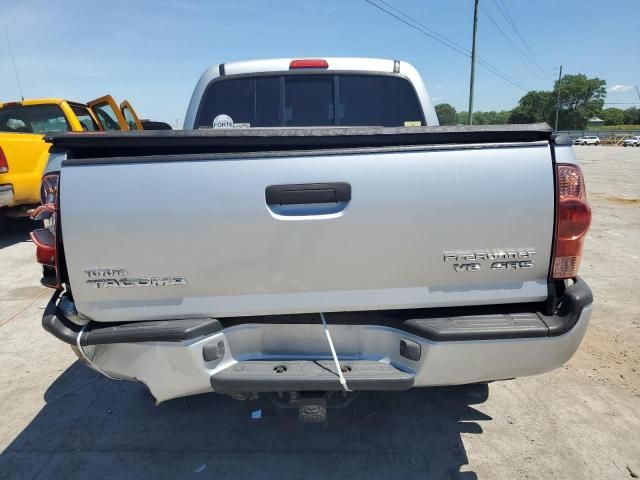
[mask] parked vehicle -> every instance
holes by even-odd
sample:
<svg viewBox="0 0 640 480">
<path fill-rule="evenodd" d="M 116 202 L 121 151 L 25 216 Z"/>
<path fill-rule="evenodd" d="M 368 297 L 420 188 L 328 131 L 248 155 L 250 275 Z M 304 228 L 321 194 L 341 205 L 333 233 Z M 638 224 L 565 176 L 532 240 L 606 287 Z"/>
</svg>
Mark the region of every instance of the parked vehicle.
<svg viewBox="0 0 640 480">
<path fill-rule="evenodd" d="M 58 99 L 34 99 L 0 104 L 0 214 L 26 215 L 40 200 L 40 183 L 48 157 L 49 144 L 43 141 L 44 135 L 60 132 L 106 131 L 115 130 L 141 130 L 142 126 L 129 102 L 125 101 L 118 107 L 112 97 L 107 95 L 84 104 Z"/>
<path fill-rule="evenodd" d="M 140 120 L 144 130 L 172 130 L 172 127 L 168 123 L 159 121 L 154 121 L 147 119 L 142 119 Z"/>
<path fill-rule="evenodd" d="M 623 146 L 625 147 L 630 146 L 635 147 L 639 147 L 640 145 L 640 135 L 636 136 L 634 136 L 624 140 L 623 142 Z"/>
<path fill-rule="evenodd" d="M 598 136 L 583 136 L 574 140 L 574 144 L 579 145 L 593 145 L 597 146 L 600 145 L 600 140 Z"/>
<path fill-rule="evenodd" d="M 568 137 L 554 138 L 547 124 L 440 127 L 430 97 L 417 71 L 407 62 L 368 59 L 332 58 L 308 60 L 282 59 L 224 64 L 204 72 L 191 100 L 184 125 L 200 130 L 133 133 L 57 134 L 46 137 L 54 147 L 43 182 L 43 203 L 36 215 L 46 226 L 32 234 L 43 269 L 42 283 L 56 290 L 43 316 L 43 328 L 73 347 L 79 358 L 106 376 L 144 382 L 158 402 L 181 396 L 213 391 L 243 398 L 279 393 L 299 406 L 302 419 L 321 420 L 330 400 L 362 390 L 396 390 L 436 385 L 454 385 L 506 379 L 550 371 L 572 358 L 585 333 L 592 309 L 592 292 L 578 273 L 584 238 L 591 220 L 583 178 Z"/>
</svg>

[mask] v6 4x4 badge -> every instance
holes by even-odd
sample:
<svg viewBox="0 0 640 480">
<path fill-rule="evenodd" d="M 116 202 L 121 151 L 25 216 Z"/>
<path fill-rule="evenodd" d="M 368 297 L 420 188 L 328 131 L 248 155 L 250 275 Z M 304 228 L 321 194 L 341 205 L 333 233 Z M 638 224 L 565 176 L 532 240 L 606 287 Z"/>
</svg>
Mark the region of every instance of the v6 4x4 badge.
<svg viewBox="0 0 640 480">
<path fill-rule="evenodd" d="M 536 253 L 534 249 L 507 249 L 503 250 L 488 250 L 466 251 L 447 251 L 443 252 L 443 262 L 452 264 L 453 268 L 456 272 L 472 272 L 479 271 L 483 269 L 498 270 L 509 270 L 528 269 L 533 268 L 534 262 L 534 257 Z"/>
</svg>

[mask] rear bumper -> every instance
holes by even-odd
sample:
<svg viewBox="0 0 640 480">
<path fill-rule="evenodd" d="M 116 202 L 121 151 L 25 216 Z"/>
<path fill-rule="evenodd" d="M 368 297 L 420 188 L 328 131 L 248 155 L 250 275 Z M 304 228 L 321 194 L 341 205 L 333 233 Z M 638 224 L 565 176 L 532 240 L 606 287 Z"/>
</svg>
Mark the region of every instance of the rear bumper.
<svg viewBox="0 0 640 480">
<path fill-rule="evenodd" d="M 4 207 L 9 205 L 13 203 L 13 187 L 9 183 L 4 185 L 0 185 L 0 207 Z"/>
<path fill-rule="evenodd" d="M 197 319 L 105 325 L 92 322 L 83 328 L 67 319 L 56 305 L 59 291 L 52 299 L 43 316 L 43 327 L 61 340 L 74 346 L 92 367 L 111 377 L 135 380 L 145 383 L 158 401 L 194 394 L 215 391 L 223 393 L 313 390 L 338 390 L 342 388 L 330 362 L 331 356 L 320 318 L 274 317 L 259 322 L 255 319 Z M 381 314 L 360 317 L 354 316 L 327 315 L 328 324 L 341 364 L 351 369 L 343 374 L 353 390 L 397 390 L 418 386 L 453 385 L 504 379 L 543 373 L 558 367 L 570 359 L 581 343 L 591 315 L 592 294 L 585 282 L 579 279 L 564 291 L 557 313 L 549 317 L 537 312 L 493 313 L 478 315 L 441 316 L 441 312 L 422 312 L 419 318 Z"/>
<path fill-rule="evenodd" d="M 18 201 L 16 195 L 13 184 L 2 184 L 0 187 L 0 206 L 3 210 L 2 213 L 9 217 L 25 217 L 30 215 L 35 205 Z"/>
</svg>

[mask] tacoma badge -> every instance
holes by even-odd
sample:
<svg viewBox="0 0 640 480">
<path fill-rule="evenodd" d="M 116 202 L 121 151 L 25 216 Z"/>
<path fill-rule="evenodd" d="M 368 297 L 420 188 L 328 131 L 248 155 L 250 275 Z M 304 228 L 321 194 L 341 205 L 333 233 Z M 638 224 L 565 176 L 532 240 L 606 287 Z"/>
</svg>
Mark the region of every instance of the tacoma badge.
<svg viewBox="0 0 640 480">
<path fill-rule="evenodd" d="M 113 267 L 109 268 L 94 268 L 83 271 L 87 276 L 86 284 L 95 288 L 117 288 L 148 287 L 181 286 L 186 286 L 187 282 L 183 276 L 175 275 L 141 276 L 130 276 L 125 268 L 119 267 Z"/>
</svg>

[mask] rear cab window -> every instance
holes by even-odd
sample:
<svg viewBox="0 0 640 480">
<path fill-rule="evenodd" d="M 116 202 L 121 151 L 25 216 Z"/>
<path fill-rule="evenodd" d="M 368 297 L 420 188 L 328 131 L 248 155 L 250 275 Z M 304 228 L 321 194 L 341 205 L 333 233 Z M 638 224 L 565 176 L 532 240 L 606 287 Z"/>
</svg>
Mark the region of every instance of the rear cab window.
<svg viewBox="0 0 640 480">
<path fill-rule="evenodd" d="M 98 105 L 93 106 L 92 108 L 102 127 L 106 131 L 117 131 L 121 130 L 118 120 L 117 116 L 112 106 L 108 103 L 103 103 Z"/>
<path fill-rule="evenodd" d="M 122 111 L 124 117 L 127 124 L 128 125 L 130 130 L 137 130 L 137 125 L 133 116 L 130 109 L 128 108 L 123 108 Z"/>
<path fill-rule="evenodd" d="M 23 105 L 7 106 L 0 108 L 0 132 L 43 134 L 70 131 L 71 129 L 62 109 L 58 105 L 52 104 L 46 104 L 42 105 Z"/>
<path fill-rule="evenodd" d="M 76 116 L 78 120 L 82 127 L 83 131 L 99 131 L 100 128 L 89 111 L 88 107 L 76 104 L 70 104 L 71 109 Z"/>
<path fill-rule="evenodd" d="M 208 128 L 227 125 L 229 121 L 251 127 L 304 126 L 377 126 L 392 127 L 421 124 L 425 125 L 424 117 L 418 97 L 411 83 L 403 77 L 388 74 L 336 73 L 277 73 L 222 77 L 210 83 L 204 92 L 196 119 L 196 128 Z"/>
<path fill-rule="evenodd" d="M 130 103 L 125 99 L 120 105 L 120 110 L 126 124 L 131 131 L 144 129 L 138 117 Z"/>
</svg>

